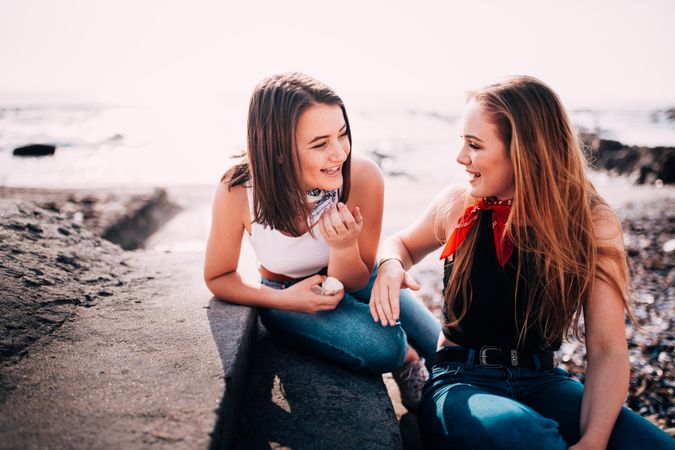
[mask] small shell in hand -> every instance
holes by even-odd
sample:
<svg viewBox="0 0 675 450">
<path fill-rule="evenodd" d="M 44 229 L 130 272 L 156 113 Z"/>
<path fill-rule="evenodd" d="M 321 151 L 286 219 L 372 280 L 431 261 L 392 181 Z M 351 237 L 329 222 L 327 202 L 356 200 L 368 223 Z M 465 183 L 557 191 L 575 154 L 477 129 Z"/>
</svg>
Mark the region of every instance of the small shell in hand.
<svg viewBox="0 0 675 450">
<path fill-rule="evenodd" d="M 333 277 L 327 277 L 322 284 L 323 292 L 324 295 L 333 295 L 337 293 L 344 288 L 343 284 L 337 279 Z"/>
</svg>

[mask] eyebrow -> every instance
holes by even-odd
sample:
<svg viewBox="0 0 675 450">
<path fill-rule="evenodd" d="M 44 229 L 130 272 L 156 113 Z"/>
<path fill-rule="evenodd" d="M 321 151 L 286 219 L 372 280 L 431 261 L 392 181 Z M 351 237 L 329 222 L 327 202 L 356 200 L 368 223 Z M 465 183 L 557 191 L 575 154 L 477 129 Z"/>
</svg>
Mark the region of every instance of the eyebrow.
<svg viewBox="0 0 675 450">
<path fill-rule="evenodd" d="M 466 135 L 462 135 L 463 138 L 476 140 L 481 142 L 485 142 L 484 141 L 476 136 L 468 134 Z"/>
<path fill-rule="evenodd" d="M 321 135 L 323 136 L 318 136 L 309 141 L 307 145 L 309 145 L 319 140 L 324 139 L 329 137 L 331 135 Z M 346 129 L 346 123 L 338 130 L 338 134 L 339 133 Z"/>
</svg>

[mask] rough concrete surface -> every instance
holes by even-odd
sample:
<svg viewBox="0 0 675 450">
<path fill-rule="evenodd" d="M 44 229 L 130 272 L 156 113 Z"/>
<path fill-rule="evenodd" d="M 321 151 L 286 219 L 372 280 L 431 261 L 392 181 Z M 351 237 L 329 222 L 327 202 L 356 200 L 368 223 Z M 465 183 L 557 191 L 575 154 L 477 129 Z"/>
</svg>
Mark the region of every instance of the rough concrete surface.
<svg viewBox="0 0 675 450">
<path fill-rule="evenodd" d="M 217 349 L 217 342 L 223 342 L 223 337 L 211 334 L 220 331 L 217 314 L 209 316 L 209 293 L 201 279 L 202 254 L 135 253 L 129 262 L 135 273 L 149 273 L 142 283 L 131 283 L 134 289 L 89 308 L 82 308 L 38 348 L 32 348 L 30 356 L 4 369 L 6 376 L 15 387 L 0 408 L 0 448 L 108 448 L 208 448 L 217 422 L 217 411 L 224 392 L 223 350 Z"/>
<path fill-rule="evenodd" d="M 127 258 L 118 247 L 100 238 L 81 226 L 53 212 L 39 208 L 29 202 L 0 198 L 0 364 L 24 356 L 28 347 L 57 328 L 72 315 L 78 307 L 91 307 L 120 292 L 125 283 L 130 271 L 125 262 Z M 0 383 L 0 403 L 4 397 L 6 383 Z M 3 374 L 0 369 L 0 381 Z"/>
</svg>

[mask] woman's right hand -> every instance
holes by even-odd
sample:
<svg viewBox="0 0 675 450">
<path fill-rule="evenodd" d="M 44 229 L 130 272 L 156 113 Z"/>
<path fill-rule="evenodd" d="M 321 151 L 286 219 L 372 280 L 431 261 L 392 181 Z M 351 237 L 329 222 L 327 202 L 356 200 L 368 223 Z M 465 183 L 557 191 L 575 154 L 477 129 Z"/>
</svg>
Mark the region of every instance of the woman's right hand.
<svg viewBox="0 0 675 450">
<path fill-rule="evenodd" d="M 322 311 L 334 310 L 344 296 L 344 289 L 333 295 L 328 295 L 318 294 L 312 291 L 312 286 L 320 284 L 328 277 L 322 275 L 314 275 L 288 287 L 279 292 L 284 299 L 285 309 L 300 312 L 312 314 Z"/>
<path fill-rule="evenodd" d="M 390 259 L 379 265 L 377 276 L 373 286 L 369 305 L 372 316 L 375 322 L 380 322 L 384 326 L 390 325 L 394 326 L 399 317 L 400 311 L 400 289 L 407 288 L 414 290 L 419 290 L 420 286 L 414 278 L 404 270 L 401 261 L 394 259 Z"/>
</svg>

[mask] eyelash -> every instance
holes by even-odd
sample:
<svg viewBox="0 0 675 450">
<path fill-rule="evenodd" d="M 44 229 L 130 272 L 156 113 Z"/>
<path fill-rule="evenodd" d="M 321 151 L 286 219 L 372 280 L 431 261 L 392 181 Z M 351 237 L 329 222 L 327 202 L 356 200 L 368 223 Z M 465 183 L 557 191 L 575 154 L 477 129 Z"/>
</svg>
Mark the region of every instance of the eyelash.
<svg viewBox="0 0 675 450">
<path fill-rule="evenodd" d="M 312 147 L 310 148 L 312 149 L 320 149 L 326 146 L 326 142 L 323 143 Z M 341 138 L 346 136 L 349 134 L 346 132 L 342 134 L 338 137 Z"/>
<path fill-rule="evenodd" d="M 470 148 L 477 150 L 481 149 L 482 148 L 477 145 L 471 142 L 468 143 L 468 144 Z"/>
</svg>

